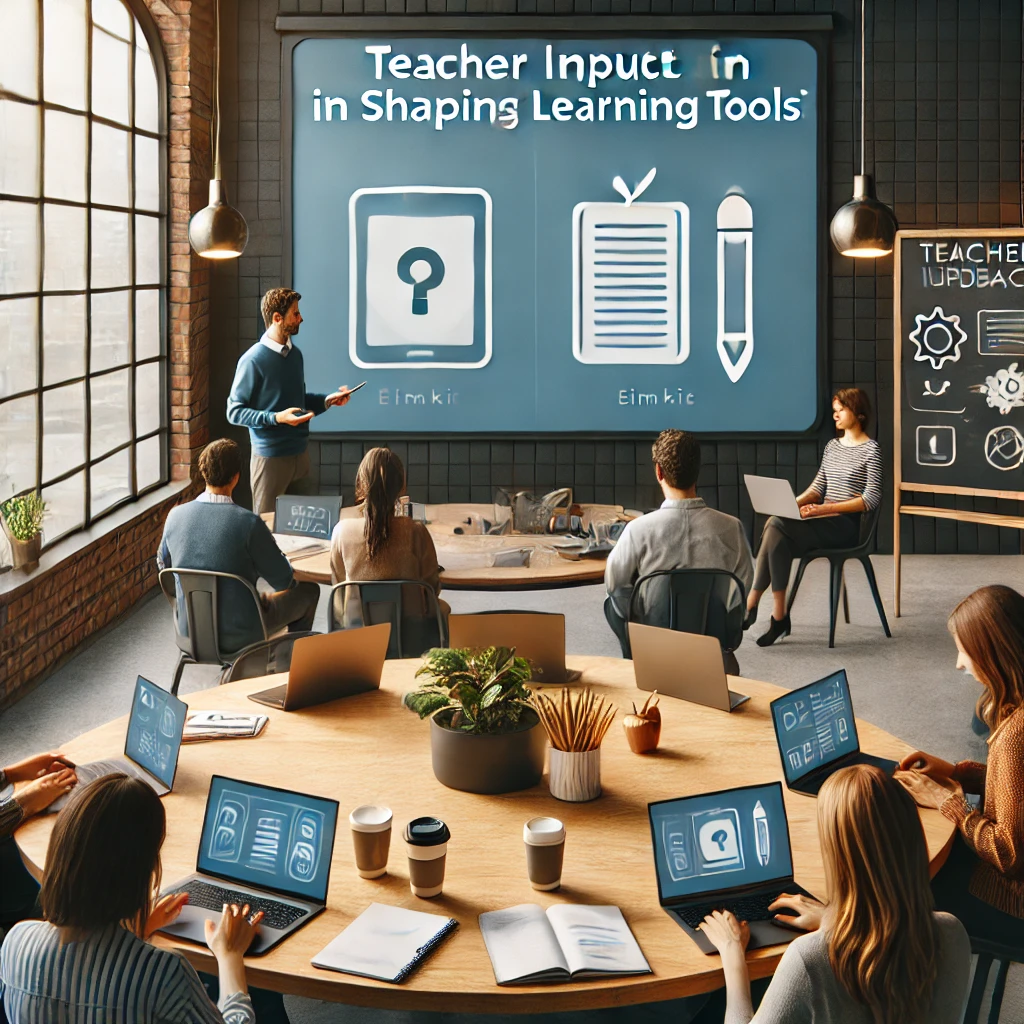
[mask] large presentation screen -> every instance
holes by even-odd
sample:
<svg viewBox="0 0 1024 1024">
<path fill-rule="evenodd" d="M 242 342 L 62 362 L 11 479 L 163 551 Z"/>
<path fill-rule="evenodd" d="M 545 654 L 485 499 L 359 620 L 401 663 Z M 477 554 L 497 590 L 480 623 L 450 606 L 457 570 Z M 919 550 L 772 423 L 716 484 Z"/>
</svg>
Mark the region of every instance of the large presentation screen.
<svg viewBox="0 0 1024 1024">
<path fill-rule="evenodd" d="M 316 417 L 313 430 L 404 432 L 652 432 L 671 426 L 706 432 L 800 432 L 816 421 L 818 369 L 818 51 L 803 39 L 771 37 L 490 38 L 471 33 L 456 37 L 360 36 L 302 39 L 292 50 L 291 252 L 293 286 L 303 295 L 301 345 L 311 391 L 370 382 L 346 409 Z"/>
</svg>

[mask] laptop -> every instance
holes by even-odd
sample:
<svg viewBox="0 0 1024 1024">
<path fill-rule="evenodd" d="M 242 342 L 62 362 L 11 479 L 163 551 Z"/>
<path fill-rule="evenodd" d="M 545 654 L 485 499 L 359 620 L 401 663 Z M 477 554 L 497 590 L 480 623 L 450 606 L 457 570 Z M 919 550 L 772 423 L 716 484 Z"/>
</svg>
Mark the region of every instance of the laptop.
<svg viewBox="0 0 1024 1024">
<path fill-rule="evenodd" d="M 77 765 L 75 770 L 80 786 L 112 773 L 124 773 L 142 780 L 161 797 L 172 790 L 188 706 L 185 702 L 140 675 L 137 680 L 132 702 L 123 756 Z M 48 812 L 58 812 L 73 794 L 74 790 L 49 805 Z"/>
<path fill-rule="evenodd" d="M 629 621 L 628 629 L 637 688 L 688 701 L 728 712 L 747 701 L 749 696 L 729 690 L 720 644 L 717 638 L 672 630 Z"/>
<path fill-rule="evenodd" d="M 750 923 L 750 949 L 790 942 L 798 932 L 777 922 L 767 908 L 781 893 L 811 895 L 794 882 L 790 839 L 781 783 L 775 782 L 650 803 L 648 807 L 660 904 L 705 954 L 718 952 L 697 927 L 712 910 L 730 909 L 739 920 Z"/>
<path fill-rule="evenodd" d="M 449 646 L 453 648 L 476 648 L 492 646 L 514 647 L 517 655 L 527 658 L 535 668 L 534 681 L 539 683 L 560 684 L 574 682 L 580 678 L 581 672 L 565 668 L 565 616 L 560 613 L 522 612 L 486 612 L 473 614 L 449 614 Z"/>
<path fill-rule="evenodd" d="M 878 766 L 891 775 L 898 766 L 898 762 L 862 753 L 860 749 L 846 671 L 842 669 L 804 687 L 794 690 L 770 702 L 772 718 L 787 785 L 791 790 L 816 796 L 824 781 L 839 768 L 854 764 L 870 764 Z"/>
<path fill-rule="evenodd" d="M 294 535 L 330 541 L 332 536 L 333 530 L 339 519 L 342 497 L 334 495 L 306 496 L 284 494 L 276 498 L 272 533 L 284 535 Z"/>
<path fill-rule="evenodd" d="M 210 786 L 195 873 L 169 887 L 164 894 L 188 891 L 189 899 L 176 920 L 162 929 L 162 933 L 206 945 L 205 920 L 219 918 L 225 903 L 250 906 L 252 912 L 263 911 L 265 916 L 247 955 L 263 955 L 325 909 L 339 805 L 337 801 L 214 775 Z"/>
<path fill-rule="evenodd" d="M 788 480 L 748 474 L 744 474 L 744 480 L 754 511 L 764 515 L 790 519 L 801 519 L 800 511 L 791 485 Z"/>
<path fill-rule="evenodd" d="M 286 711 L 294 711 L 379 688 L 391 627 L 389 622 L 298 639 L 294 642 L 287 682 L 249 695 L 249 700 Z"/>
</svg>

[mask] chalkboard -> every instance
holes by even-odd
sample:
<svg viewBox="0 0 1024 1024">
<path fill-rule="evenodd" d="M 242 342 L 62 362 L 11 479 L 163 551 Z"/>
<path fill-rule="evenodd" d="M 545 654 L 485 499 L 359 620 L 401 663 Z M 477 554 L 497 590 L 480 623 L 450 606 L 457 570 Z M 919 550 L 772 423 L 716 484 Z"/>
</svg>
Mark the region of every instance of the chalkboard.
<svg viewBox="0 0 1024 1024">
<path fill-rule="evenodd" d="M 337 495 L 313 496 L 281 495 L 276 500 L 274 533 L 315 537 L 329 540 L 338 520 L 342 499 Z"/>
<path fill-rule="evenodd" d="M 895 252 L 895 330 L 897 485 L 913 490 L 1024 497 L 1024 229 L 956 230 L 900 231 Z"/>
</svg>

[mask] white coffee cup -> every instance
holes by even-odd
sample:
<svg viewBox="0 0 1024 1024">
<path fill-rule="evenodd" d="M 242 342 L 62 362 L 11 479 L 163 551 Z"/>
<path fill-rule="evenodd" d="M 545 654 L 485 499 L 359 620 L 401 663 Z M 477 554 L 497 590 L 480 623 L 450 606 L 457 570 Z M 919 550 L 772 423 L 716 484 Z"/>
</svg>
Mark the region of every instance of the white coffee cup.
<svg viewBox="0 0 1024 1024">
<path fill-rule="evenodd" d="M 386 873 L 392 825 L 392 813 L 389 808 L 378 805 L 360 805 L 349 814 L 349 821 L 352 832 L 358 874 L 364 878 L 377 878 Z"/>
<path fill-rule="evenodd" d="M 549 891 L 560 887 L 566 830 L 562 822 L 556 818 L 543 816 L 530 819 L 524 824 L 523 837 L 526 848 L 528 875 L 533 888 L 542 891 Z"/>
</svg>

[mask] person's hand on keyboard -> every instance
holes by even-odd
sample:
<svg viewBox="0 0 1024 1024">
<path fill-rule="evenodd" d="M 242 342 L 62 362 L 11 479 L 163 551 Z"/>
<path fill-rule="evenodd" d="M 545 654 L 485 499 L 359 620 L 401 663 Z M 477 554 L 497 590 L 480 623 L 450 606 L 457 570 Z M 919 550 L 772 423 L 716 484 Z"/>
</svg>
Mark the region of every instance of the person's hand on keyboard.
<svg viewBox="0 0 1024 1024">
<path fill-rule="evenodd" d="M 768 908 L 776 914 L 776 921 L 785 926 L 809 932 L 820 928 L 825 908 L 823 904 L 812 898 L 802 895 L 781 894 Z"/>
<path fill-rule="evenodd" d="M 240 960 L 251 944 L 259 929 L 259 923 L 265 915 L 260 911 L 250 917 L 250 907 L 225 904 L 219 922 L 207 919 L 205 923 L 205 932 L 207 943 L 219 961 L 236 957 Z"/>
<path fill-rule="evenodd" d="M 187 892 L 180 892 L 167 895 L 159 899 L 153 907 L 147 919 L 144 932 L 144 936 L 147 940 L 152 934 L 171 924 L 180 914 L 189 897 Z"/>
<path fill-rule="evenodd" d="M 716 910 L 707 916 L 699 927 L 719 952 L 723 960 L 723 965 L 745 963 L 745 951 L 750 938 L 749 928 L 746 922 L 740 922 L 729 910 Z"/>
<path fill-rule="evenodd" d="M 39 777 L 34 778 L 16 792 L 15 799 L 22 808 L 26 818 L 43 810 L 60 798 L 68 794 L 78 781 L 74 769 L 66 766 L 59 762 L 54 762 L 54 770 Z"/>
</svg>

